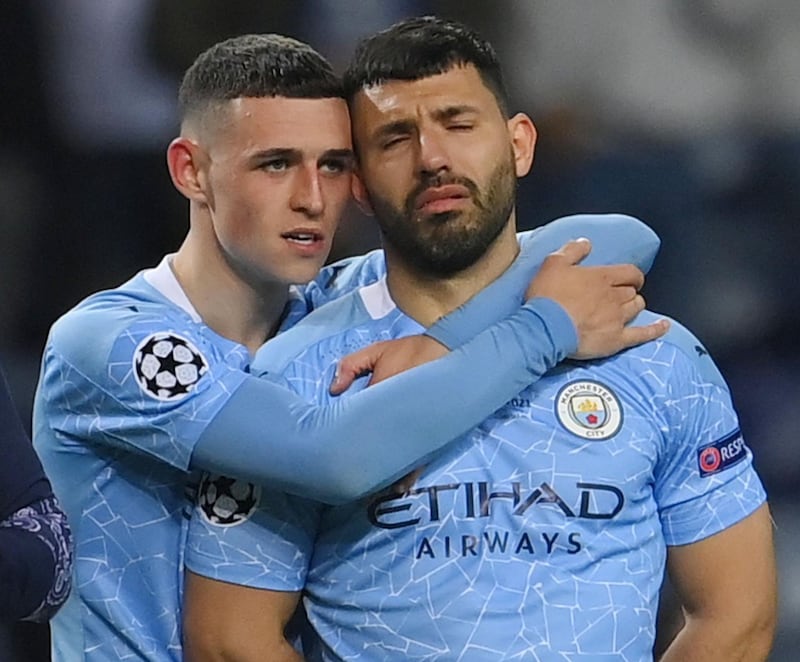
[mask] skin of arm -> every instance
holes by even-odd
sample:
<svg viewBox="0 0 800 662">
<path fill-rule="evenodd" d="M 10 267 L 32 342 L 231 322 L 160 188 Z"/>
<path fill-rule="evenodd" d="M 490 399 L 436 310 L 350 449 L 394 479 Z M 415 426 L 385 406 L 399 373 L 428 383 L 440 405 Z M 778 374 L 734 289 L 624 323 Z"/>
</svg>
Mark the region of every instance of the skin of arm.
<svg viewBox="0 0 800 662">
<path fill-rule="evenodd" d="M 777 619 L 777 578 L 771 520 L 768 507 L 765 503 L 752 514 L 728 529 L 696 543 L 668 548 L 668 573 L 683 607 L 685 625 L 662 656 L 659 662 L 760 662 L 766 660 L 772 645 Z"/>
<path fill-rule="evenodd" d="M 272 662 L 302 662 L 304 658 L 285 640 L 284 631 L 299 602 L 300 592 L 285 592 L 251 588 L 212 580 L 187 570 L 184 600 L 184 662 L 255 662 L 268 659 Z M 218 605 L 226 605 L 223 610 Z"/>
</svg>

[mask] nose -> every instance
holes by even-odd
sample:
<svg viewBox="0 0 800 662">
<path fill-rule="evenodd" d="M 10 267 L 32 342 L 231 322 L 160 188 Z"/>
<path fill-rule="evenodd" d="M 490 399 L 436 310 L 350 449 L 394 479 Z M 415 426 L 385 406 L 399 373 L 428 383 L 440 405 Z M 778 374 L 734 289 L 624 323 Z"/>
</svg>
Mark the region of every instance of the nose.
<svg viewBox="0 0 800 662">
<path fill-rule="evenodd" d="M 439 172 L 450 170 L 451 164 L 444 142 L 434 129 L 421 129 L 418 137 L 419 149 L 419 166 L 421 174 L 427 175 L 441 173 Z"/>
<path fill-rule="evenodd" d="M 302 213 L 310 217 L 320 216 L 324 210 L 324 202 L 319 172 L 315 164 L 298 168 L 294 181 L 290 202 L 292 210 Z"/>
</svg>

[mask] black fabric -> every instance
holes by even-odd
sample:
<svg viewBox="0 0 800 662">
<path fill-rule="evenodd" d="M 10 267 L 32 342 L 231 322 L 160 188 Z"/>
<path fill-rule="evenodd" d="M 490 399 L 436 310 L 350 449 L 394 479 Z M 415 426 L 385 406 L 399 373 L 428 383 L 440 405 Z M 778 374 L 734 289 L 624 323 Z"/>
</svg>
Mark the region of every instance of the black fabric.
<svg viewBox="0 0 800 662">
<path fill-rule="evenodd" d="M 0 622 L 12 622 L 29 616 L 42 605 L 43 597 L 47 596 L 53 583 L 55 560 L 52 552 L 43 540 L 22 528 L 0 528 L 0 605 Z"/>
<path fill-rule="evenodd" d="M 0 521 L 6 519 L 17 510 L 52 494 L 52 489 L 45 475 L 41 464 L 23 427 L 9 391 L 8 385 L 4 375 L 0 370 Z"/>
</svg>

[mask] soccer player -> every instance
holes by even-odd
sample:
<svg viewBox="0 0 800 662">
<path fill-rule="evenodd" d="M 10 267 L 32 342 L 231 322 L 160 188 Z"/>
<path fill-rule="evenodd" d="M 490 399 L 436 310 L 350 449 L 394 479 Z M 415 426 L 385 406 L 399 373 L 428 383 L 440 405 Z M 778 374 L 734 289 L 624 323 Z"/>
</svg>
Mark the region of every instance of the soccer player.
<svg viewBox="0 0 800 662">
<path fill-rule="evenodd" d="M 768 509 L 726 385 L 701 342 L 675 322 L 663 338 L 602 360 L 562 363 L 514 397 L 457 442 L 432 458 L 405 494 L 392 490 L 334 508 L 270 491 L 242 503 L 235 515 L 215 509 L 221 485 L 228 495 L 247 488 L 211 478 L 201 491 L 190 531 L 185 612 L 187 661 L 239 659 L 299 660 L 281 635 L 302 591 L 313 634 L 303 645 L 307 660 L 429 661 L 574 660 L 651 660 L 659 589 L 667 565 L 686 612 L 686 624 L 663 660 L 765 660 L 775 625 L 775 569 Z M 345 77 L 362 180 L 382 233 L 388 275 L 316 312 L 260 352 L 253 366 L 282 374 L 300 394 L 322 404 L 331 400 L 326 385 L 341 355 L 374 341 L 417 333 L 465 301 L 506 269 L 519 250 L 514 232 L 514 182 L 530 166 L 535 130 L 526 115 L 509 115 L 498 63 L 492 47 L 464 26 L 430 17 L 406 20 L 362 43 Z M 461 387 L 438 394 L 442 416 L 464 395 Z M 380 444 L 389 431 L 381 429 L 361 443 Z"/>
<path fill-rule="evenodd" d="M 581 243 L 568 244 L 563 254 L 550 257 L 530 287 L 527 304 L 514 292 L 515 315 L 438 361 L 389 380 L 352 398 L 321 407 L 308 404 L 278 376 L 256 375 L 249 368 L 252 353 L 278 330 L 291 325 L 309 306 L 383 274 L 382 254 L 329 269 L 303 295 L 294 298 L 289 285 L 312 280 L 326 259 L 336 224 L 351 190 L 352 152 L 348 111 L 339 82 L 326 62 L 307 45 L 276 35 L 242 36 L 211 47 L 188 69 L 180 90 L 182 133 L 168 148 L 167 162 L 174 185 L 189 201 L 189 230 L 179 251 L 117 288 L 88 297 L 54 324 L 45 349 L 34 411 L 34 443 L 75 528 L 77 559 L 73 595 L 53 623 L 54 660 L 176 660 L 181 659 L 180 604 L 183 576 L 183 546 L 198 469 L 245 476 L 289 492 L 335 503 L 353 499 L 387 484 L 411 469 L 421 458 L 462 433 L 568 354 L 577 351 L 607 353 L 662 332 L 663 327 L 624 328 L 643 303 L 636 292 L 643 276 L 631 265 L 588 268 L 573 266 L 587 251 Z M 421 334 L 411 341 L 412 353 L 445 353 L 437 341 Z M 463 386 L 467 388 L 444 413 L 436 399 Z M 446 327 L 448 336 L 459 330 L 456 324 Z M 602 236 L 594 242 L 602 255 Z"/>
<path fill-rule="evenodd" d="M 0 597 L 0 620 L 7 622 L 19 620 L 46 621 L 54 615 L 65 601 L 70 590 L 72 563 L 72 543 L 70 530 L 65 517 L 19 418 L 9 391 L 5 376 L 0 372 L 0 447 L 3 456 L 0 465 Z"/>
</svg>

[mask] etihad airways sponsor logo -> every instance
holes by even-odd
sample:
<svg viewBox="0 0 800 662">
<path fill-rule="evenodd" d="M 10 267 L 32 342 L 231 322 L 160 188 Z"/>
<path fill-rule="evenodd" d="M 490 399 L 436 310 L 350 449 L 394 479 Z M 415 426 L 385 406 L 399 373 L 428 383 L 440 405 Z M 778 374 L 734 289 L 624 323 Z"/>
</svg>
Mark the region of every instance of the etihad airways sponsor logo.
<svg viewBox="0 0 800 662">
<path fill-rule="evenodd" d="M 497 487 L 485 481 L 452 483 L 413 488 L 405 494 L 387 493 L 374 498 L 367 506 L 367 518 L 376 527 L 387 529 L 399 529 L 440 521 L 444 518 L 462 520 L 489 518 L 497 508 L 508 509 L 513 517 L 526 518 L 541 508 L 555 509 L 567 520 L 611 520 L 623 509 L 625 501 L 623 492 L 616 486 L 598 483 L 576 482 L 557 490 L 546 481 L 526 491 L 520 482 L 512 482 L 506 487 Z"/>
</svg>

